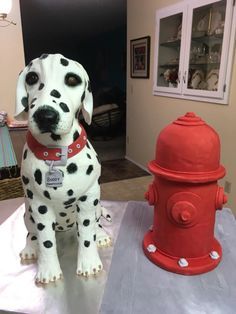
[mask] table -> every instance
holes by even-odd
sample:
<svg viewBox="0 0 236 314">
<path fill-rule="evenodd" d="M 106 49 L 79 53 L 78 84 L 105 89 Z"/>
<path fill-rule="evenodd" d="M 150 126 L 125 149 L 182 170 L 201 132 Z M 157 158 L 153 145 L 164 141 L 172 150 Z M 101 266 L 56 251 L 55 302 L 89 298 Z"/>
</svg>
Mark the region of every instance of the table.
<svg viewBox="0 0 236 314">
<path fill-rule="evenodd" d="M 215 233 L 223 248 L 223 260 L 215 270 L 208 273 L 196 276 L 184 276 L 171 273 L 161 269 L 150 262 L 143 253 L 141 244 L 144 234 L 152 223 L 153 209 L 145 202 L 118 202 L 102 201 L 103 205 L 112 213 L 113 221 L 111 225 L 104 221 L 104 226 L 108 232 L 113 234 L 114 246 L 99 251 L 106 271 L 96 278 L 85 279 L 75 276 L 76 262 L 76 241 L 71 232 L 65 236 L 59 233 L 57 237 L 59 258 L 64 275 L 64 280 L 49 285 L 44 288 L 35 287 L 34 280 L 36 269 L 34 264 L 22 266 L 17 255 L 24 245 L 26 232 L 23 221 L 24 205 L 20 206 L 0 227 L 0 243 L 1 247 L 0 272 L 0 310 L 13 311 L 18 313 L 43 314 L 136 314 L 171 313 L 231 314 L 235 313 L 236 303 L 236 221 L 230 210 L 226 208 L 217 214 L 215 229 Z"/>
</svg>

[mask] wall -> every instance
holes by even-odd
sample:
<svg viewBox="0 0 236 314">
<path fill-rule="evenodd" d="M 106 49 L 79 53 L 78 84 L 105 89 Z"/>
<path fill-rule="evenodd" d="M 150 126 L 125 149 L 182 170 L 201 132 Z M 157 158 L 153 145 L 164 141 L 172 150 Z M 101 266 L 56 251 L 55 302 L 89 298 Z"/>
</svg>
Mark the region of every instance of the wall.
<svg viewBox="0 0 236 314">
<path fill-rule="evenodd" d="M 1 45 L 0 52 L 0 67 L 1 71 L 0 80 L 0 110 L 7 111 L 9 116 L 13 117 L 15 109 L 15 98 L 16 84 L 19 72 L 23 69 L 24 65 L 24 55 L 22 35 L 21 20 L 19 4 L 19 0 L 14 0 L 12 10 L 8 16 L 9 20 L 12 20 L 18 24 L 16 26 L 12 25 L 5 27 L 0 27 L 0 41 Z"/>
<path fill-rule="evenodd" d="M 227 170 L 227 176 L 219 182 L 224 186 L 226 180 L 232 183 L 231 193 L 229 195 L 228 205 L 236 214 L 236 202 L 235 198 L 236 192 L 236 143 L 235 139 L 236 129 L 236 89 L 232 87 L 236 86 L 236 61 L 234 60 L 232 75 L 230 98 L 228 105 L 221 105 L 162 97 L 152 95 L 154 50 L 155 22 L 155 11 L 166 6 L 180 2 L 175 0 L 151 0 L 147 1 L 143 0 L 128 0 L 127 5 L 127 70 L 127 141 L 126 152 L 127 158 L 146 168 L 147 163 L 154 158 L 156 138 L 162 128 L 180 116 L 189 111 L 193 111 L 200 116 L 218 132 L 221 139 L 221 144 L 222 152 L 221 161 Z M 141 37 L 151 35 L 150 77 L 150 79 L 131 79 L 129 71 L 130 66 L 129 59 L 129 47 L 131 38 L 132 39 Z"/>
</svg>

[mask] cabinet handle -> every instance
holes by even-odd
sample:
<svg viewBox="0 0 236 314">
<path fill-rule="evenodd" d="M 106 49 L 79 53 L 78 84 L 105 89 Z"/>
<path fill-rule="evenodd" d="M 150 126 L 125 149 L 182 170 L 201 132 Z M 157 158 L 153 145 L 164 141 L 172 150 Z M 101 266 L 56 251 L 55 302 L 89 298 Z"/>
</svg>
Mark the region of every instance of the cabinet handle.
<svg viewBox="0 0 236 314">
<path fill-rule="evenodd" d="M 185 70 L 183 78 L 184 84 L 186 83 L 186 78 L 187 72 Z"/>
<path fill-rule="evenodd" d="M 177 78 L 178 83 L 180 83 L 181 71 L 179 71 L 178 74 L 178 80 Z"/>
</svg>

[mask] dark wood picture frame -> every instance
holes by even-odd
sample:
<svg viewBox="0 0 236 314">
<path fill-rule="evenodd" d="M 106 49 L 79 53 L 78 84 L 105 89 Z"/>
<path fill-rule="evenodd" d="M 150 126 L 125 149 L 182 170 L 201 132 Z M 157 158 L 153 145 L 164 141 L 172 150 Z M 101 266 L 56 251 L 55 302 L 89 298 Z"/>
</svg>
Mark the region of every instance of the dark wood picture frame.
<svg viewBox="0 0 236 314">
<path fill-rule="evenodd" d="M 149 35 L 145 37 L 138 38 L 130 41 L 130 74 L 131 78 L 149 78 L 150 58 L 150 44 L 151 40 Z"/>
</svg>

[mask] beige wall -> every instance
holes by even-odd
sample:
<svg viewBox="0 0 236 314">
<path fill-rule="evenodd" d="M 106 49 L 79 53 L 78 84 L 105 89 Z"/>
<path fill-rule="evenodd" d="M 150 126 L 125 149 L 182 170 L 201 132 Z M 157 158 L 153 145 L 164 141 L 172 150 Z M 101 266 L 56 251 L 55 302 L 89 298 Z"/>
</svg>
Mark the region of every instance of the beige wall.
<svg viewBox="0 0 236 314">
<path fill-rule="evenodd" d="M 13 116 L 15 108 L 15 97 L 16 83 L 19 72 L 23 69 L 24 65 L 24 56 L 22 34 L 21 21 L 19 4 L 19 0 L 13 0 L 13 7 L 8 17 L 10 21 L 11 20 L 15 21 L 17 24 L 16 26 L 12 25 L 5 27 L 0 27 L 0 88 L 0 110 L 6 110 L 11 118 Z"/>
<path fill-rule="evenodd" d="M 155 23 L 155 11 L 160 8 L 179 2 L 175 0 L 134 0 L 127 0 L 128 9 L 127 16 L 127 47 L 128 49 L 127 60 L 127 141 L 126 154 L 128 158 L 141 165 L 146 168 L 148 162 L 154 158 L 156 138 L 162 128 L 174 120 L 179 116 L 184 114 L 189 111 L 193 111 L 199 115 L 219 133 L 221 139 L 222 149 L 221 163 L 227 168 L 227 176 L 220 182 L 224 187 L 225 179 L 233 184 L 229 196 L 228 206 L 236 213 L 236 203 L 235 199 L 236 191 L 236 111 L 236 62 L 234 59 L 229 105 L 221 105 L 162 97 L 152 95 L 153 75 L 154 47 Z M 130 74 L 129 51 L 130 39 L 146 36 L 151 35 L 150 77 L 150 79 L 131 79 Z"/>
</svg>

